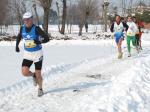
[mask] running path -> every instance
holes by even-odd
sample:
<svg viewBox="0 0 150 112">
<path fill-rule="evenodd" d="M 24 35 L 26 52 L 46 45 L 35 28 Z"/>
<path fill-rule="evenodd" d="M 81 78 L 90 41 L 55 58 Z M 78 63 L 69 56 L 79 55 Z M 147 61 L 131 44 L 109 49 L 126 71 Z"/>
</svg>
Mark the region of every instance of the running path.
<svg viewBox="0 0 150 112">
<path fill-rule="evenodd" d="M 68 112 L 120 112 L 150 112 L 149 104 L 150 106 L 150 100 L 149 102 L 150 97 L 149 93 L 150 89 L 150 76 L 147 74 L 150 74 L 150 49 L 147 43 L 143 51 L 140 52 L 140 54 L 132 56 L 133 57 L 127 58 L 125 55 L 125 58 L 121 60 L 116 59 L 114 55 L 109 55 L 104 58 L 89 59 L 79 62 L 73 64 L 60 66 L 55 68 L 52 73 L 51 70 L 47 70 L 45 77 L 44 85 L 45 95 L 41 97 L 37 97 L 37 91 L 33 86 L 29 86 L 30 81 L 25 84 L 29 85 L 21 88 L 23 89 L 15 89 L 18 91 L 11 92 L 9 95 L 8 91 L 0 94 L 2 96 L 0 103 L 0 112 L 31 112 L 63 112 L 61 111 Z"/>
</svg>

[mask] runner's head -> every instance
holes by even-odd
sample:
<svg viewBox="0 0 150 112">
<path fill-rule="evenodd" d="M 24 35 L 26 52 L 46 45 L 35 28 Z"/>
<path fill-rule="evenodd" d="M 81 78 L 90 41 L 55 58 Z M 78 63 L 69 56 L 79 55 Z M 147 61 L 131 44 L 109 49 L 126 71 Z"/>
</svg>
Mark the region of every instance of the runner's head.
<svg viewBox="0 0 150 112">
<path fill-rule="evenodd" d="M 121 19 L 122 18 L 118 15 L 117 14 L 115 19 L 117 23 L 120 23 Z"/>
<path fill-rule="evenodd" d="M 129 22 L 132 22 L 133 20 L 132 16 L 130 14 L 127 18 L 128 23 Z"/>
<path fill-rule="evenodd" d="M 33 17 L 31 12 L 26 12 L 25 14 L 24 12 L 23 19 L 24 23 L 26 27 L 31 27 L 33 23 L 33 18 L 32 20 Z"/>
</svg>

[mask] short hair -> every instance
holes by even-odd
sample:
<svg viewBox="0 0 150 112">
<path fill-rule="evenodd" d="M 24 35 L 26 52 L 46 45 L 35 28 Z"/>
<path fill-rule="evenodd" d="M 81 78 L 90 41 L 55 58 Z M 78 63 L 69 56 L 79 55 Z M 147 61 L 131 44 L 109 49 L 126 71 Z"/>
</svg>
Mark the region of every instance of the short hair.
<svg viewBox="0 0 150 112">
<path fill-rule="evenodd" d="M 121 16 L 119 15 L 114 16 L 117 17 L 117 16 L 121 18 Z"/>
<path fill-rule="evenodd" d="M 131 17 L 129 18 L 133 19 L 134 18 L 130 15 L 128 15 L 127 18 Z"/>
</svg>

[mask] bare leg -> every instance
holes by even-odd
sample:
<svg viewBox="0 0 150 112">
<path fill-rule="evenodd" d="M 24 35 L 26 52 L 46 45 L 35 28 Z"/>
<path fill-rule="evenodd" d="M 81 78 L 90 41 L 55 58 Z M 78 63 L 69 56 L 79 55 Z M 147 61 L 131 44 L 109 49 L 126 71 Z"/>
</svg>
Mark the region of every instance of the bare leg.
<svg viewBox="0 0 150 112">
<path fill-rule="evenodd" d="M 121 38 L 118 43 L 117 45 L 118 47 L 118 52 L 121 53 L 122 53 L 122 48 L 121 47 L 123 39 Z"/>
<path fill-rule="evenodd" d="M 25 66 L 23 66 L 22 69 L 22 74 L 27 77 L 32 76 L 35 74 L 29 70 L 29 67 Z"/>
<path fill-rule="evenodd" d="M 41 88 L 42 90 L 42 86 L 43 80 L 41 74 L 41 70 L 35 70 L 36 80 L 38 84 L 40 90 Z"/>
<path fill-rule="evenodd" d="M 121 59 L 122 58 L 122 54 L 123 54 L 122 52 L 122 48 L 121 47 L 123 39 L 121 38 L 118 43 L 117 45 L 118 49 L 118 59 Z"/>
<path fill-rule="evenodd" d="M 139 39 L 139 45 L 141 50 L 142 50 L 141 41 L 141 36 Z"/>
</svg>

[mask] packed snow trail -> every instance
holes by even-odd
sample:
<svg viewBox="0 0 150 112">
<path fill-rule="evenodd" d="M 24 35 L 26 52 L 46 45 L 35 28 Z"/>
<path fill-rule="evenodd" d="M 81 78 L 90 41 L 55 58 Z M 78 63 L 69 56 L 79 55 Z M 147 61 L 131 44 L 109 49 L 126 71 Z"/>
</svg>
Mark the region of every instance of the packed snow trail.
<svg viewBox="0 0 150 112">
<path fill-rule="evenodd" d="M 21 89 L 20 87 L 18 90 L 16 86 L 16 91 L 11 91 L 6 91 L 0 92 L 0 112 L 61 112 L 149 112 L 150 110 L 150 58 L 150 44 L 148 43 L 143 46 L 143 50 L 138 54 L 134 54 L 129 59 L 126 55 L 126 49 L 123 60 L 117 60 L 115 55 L 107 55 L 103 58 L 99 58 L 89 59 L 78 62 L 72 64 L 68 64 L 60 66 L 56 66 L 56 68 L 46 68 L 45 73 L 44 88 L 45 94 L 41 98 L 37 97 L 37 88 L 31 86 L 32 81 L 24 82 Z"/>
<path fill-rule="evenodd" d="M 63 73 L 62 71 L 65 70 L 65 65 L 61 71 L 60 68 L 56 69 L 60 72 L 50 72 L 58 75 L 51 75 L 45 79 L 44 84 L 45 95 L 40 98 L 37 97 L 36 93 L 37 93 L 36 89 L 32 86 L 27 86 L 13 92 L 2 94 L 1 92 L 2 97 L 0 103 L 0 112 L 32 112 L 30 111 L 37 112 L 50 112 L 48 111 L 57 112 L 63 112 L 61 111 L 70 112 L 118 112 L 120 109 L 120 112 L 148 112 L 149 108 L 148 105 L 149 103 L 147 91 L 149 91 L 150 83 L 149 85 L 150 78 L 148 75 L 144 76 L 142 72 L 149 72 L 143 70 L 149 70 L 150 73 L 150 68 L 144 69 L 149 66 L 149 61 L 150 63 L 148 53 L 142 52 L 140 57 L 147 57 L 146 62 L 137 61 L 138 55 L 127 59 L 119 60 L 115 59 L 112 57 L 101 59 L 87 60 L 81 63 L 76 66 L 72 66 L 69 71 Z M 97 78 L 88 77 L 94 75 L 101 75 Z M 142 65 L 143 69 L 139 69 Z M 132 66 L 136 64 L 135 68 Z M 145 91 L 143 88 L 145 85 Z M 138 59 L 141 60 L 143 59 Z"/>
</svg>

